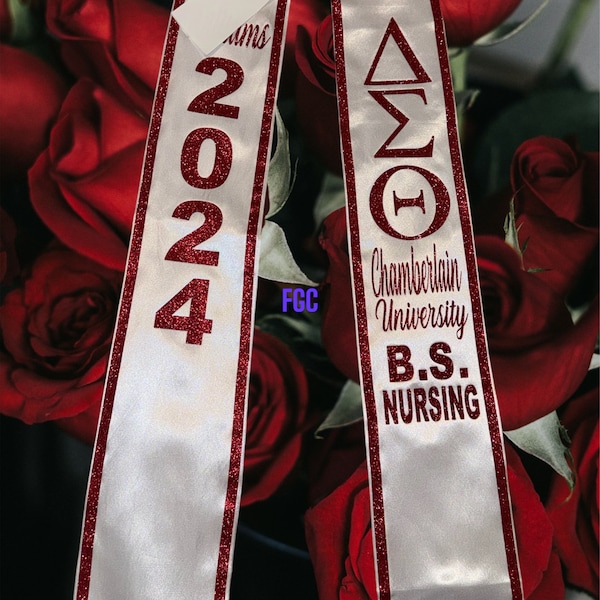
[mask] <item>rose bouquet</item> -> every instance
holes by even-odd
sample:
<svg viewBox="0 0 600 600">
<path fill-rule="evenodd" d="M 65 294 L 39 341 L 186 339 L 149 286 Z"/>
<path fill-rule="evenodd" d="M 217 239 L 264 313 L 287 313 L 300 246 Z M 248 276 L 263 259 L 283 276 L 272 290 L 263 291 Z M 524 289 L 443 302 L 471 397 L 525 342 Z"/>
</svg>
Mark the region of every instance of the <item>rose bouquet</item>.
<svg viewBox="0 0 600 600">
<path fill-rule="evenodd" d="M 8 593 L 39 598 L 40 590 L 25 578 L 28 552 L 47 574 L 62 560 L 64 576 L 44 598 L 66 598 L 72 586 L 86 475 L 99 417 L 151 111 L 170 7 L 150 0 L 53 0 L 30 2 L 0 2 L 0 67 L 4 93 L 0 102 L 0 151 L 3 191 L 0 213 L 0 402 L 8 468 L 2 516 L 16 551 L 3 544 L 12 573 L 3 578 Z M 560 600 L 571 594 L 598 598 L 598 138 L 598 94 L 584 89 L 575 71 L 564 69 L 564 57 L 591 2 L 575 0 L 548 61 L 529 90 L 508 93 L 471 74 L 469 58 L 473 47 L 508 41 L 536 23 L 537 12 L 521 23 L 509 19 L 520 0 L 486 2 L 442 0 L 472 214 L 488 344 L 507 452 L 508 478 L 525 599 Z M 368 484 L 341 159 L 330 7 L 326 0 L 291 0 L 278 107 L 279 111 L 263 236 L 270 255 L 261 257 L 249 390 L 244 477 L 232 589 L 233 598 L 377 599 Z M 282 311 L 282 287 L 304 288 L 317 281 L 319 310 L 291 313 Z M 70 498 L 58 526 L 48 523 L 59 515 L 44 508 L 54 498 Z M 63 548 L 61 557 L 28 548 L 28 540 L 48 550 Z M 252 577 L 258 567 L 267 570 L 264 580 Z M 40 502 L 19 501 L 42 491 Z M 76 485 L 63 473 L 77 472 Z"/>
</svg>

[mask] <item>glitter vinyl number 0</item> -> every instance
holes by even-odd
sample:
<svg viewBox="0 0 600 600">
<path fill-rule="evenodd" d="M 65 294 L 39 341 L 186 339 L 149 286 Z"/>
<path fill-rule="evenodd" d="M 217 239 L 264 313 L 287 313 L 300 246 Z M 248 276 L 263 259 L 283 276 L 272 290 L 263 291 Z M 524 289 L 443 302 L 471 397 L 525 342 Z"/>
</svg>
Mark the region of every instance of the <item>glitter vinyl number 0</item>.
<svg viewBox="0 0 600 600">
<path fill-rule="evenodd" d="M 182 147 L 180 164 L 181 174 L 188 184 L 198 189 L 216 189 L 226 181 L 232 167 L 232 145 L 230 137 L 220 129 L 205 127 L 195 129 L 188 134 Z M 194 278 L 155 313 L 154 328 L 186 331 L 186 344 L 201 344 L 203 334 L 212 332 L 212 320 L 206 318 L 206 310 L 210 281 Z M 196 248 L 199 244 L 208 240 L 218 232 L 223 222 L 222 212 L 216 204 L 203 200 L 189 200 L 179 204 L 172 213 L 174 218 L 189 220 L 193 214 L 200 213 L 205 217 L 202 225 L 173 244 L 165 256 L 165 260 L 194 264 L 217 266 L 220 252 Z M 244 74 L 240 65 L 229 59 L 218 57 L 207 57 L 200 62 L 195 69 L 199 73 L 211 75 L 217 70 L 225 71 L 225 80 L 195 97 L 189 105 L 187 111 L 233 119 L 238 119 L 239 107 L 223 103 L 219 101 L 237 90 L 243 84 Z M 200 175 L 198 168 L 199 158 L 203 143 L 210 139 L 215 145 L 215 155 L 212 170 L 207 176 Z M 190 305 L 188 317 L 174 314 L 189 301 Z"/>
</svg>

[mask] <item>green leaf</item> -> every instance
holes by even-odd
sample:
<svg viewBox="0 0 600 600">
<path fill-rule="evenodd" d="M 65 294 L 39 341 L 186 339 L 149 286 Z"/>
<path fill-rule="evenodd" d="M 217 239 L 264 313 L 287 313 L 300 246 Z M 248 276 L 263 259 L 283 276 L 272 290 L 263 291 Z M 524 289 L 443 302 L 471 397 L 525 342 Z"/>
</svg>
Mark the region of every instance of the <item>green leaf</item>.
<svg viewBox="0 0 600 600">
<path fill-rule="evenodd" d="M 461 52 L 453 54 L 450 58 L 450 65 L 452 81 L 452 87 L 456 95 L 462 92 L 466 89 L 467 77 L 467 70 L 468 60 L 470 52 L 466 47 Z"/>
<path fill-rule="evenodd" d="M 523 268 L 523 252 L 519 244 L 518 235 L 518 228 L 516 225 L 516 219 L 514 201 L 514 197 L 510 200 L 509 211 L 505 219 L 504 227 L 505 237 L 505 242 L 517 252 L 521 260 L 521 268 Z"/>
<path fill-rule="evenodd" d="M 269 164 L 268 179 L 269 203 L 269 211 L 265 218 L 269 218 L 275 215 L 282 209 L 290 195 L 293 182 L 289 144 L 289 136 L 279 110 L 275 107 L 275 149 Z"/>
<path fill-rule="evenodd" d="M 575 474 L 571 467 L 572 460 L 569 448 L 570 440 L 566 431 L 559 421 L 557 413 L 553 412 L 523 427 L 505 433 L 508 439 L 522 450 L 549 464 L 558 473 L 565 479 L 572 490 L 575 483 Z"/>
<path fill-rule="evenodd" d="M 478 89 L 465 89 L 460 91 L 455 94 L 455 101 L 458 113 L 463 113 L 470 108 L 476 99 L 480 92 Z"/>
<path fill-rule="evenodd" d="M 347 426 L 360 421 L 363 417 L 362 395 L 360 386 L 349 379 L 343 387 L 336 403 L 324 421 L 315 432 L 315 437 L 323 437 L 319 434 L 326 430 Z"/>
<path fill-rule="evenodd" d="M 276 337 L 288 346 L 304 366 L 306 370 L 318 379 L 320 385 L 332 390 L 330 398 L 332 399 L 343 384 L 338 372 L 331 363 L 321 343 L 321 334 L 320 317 L 318 313 L 303 312 L 290 314 L 276 313 L 270 313 L 257 318 L 256 325 L 259 329 Z"/>
<path fill-rule="evenodd" d="M 531 24 L 541 13 L 549 3 L 549 0 L 543 0 L 539 7 L 524 20 L 516 22 L 504 23 L 495 29 L 480 38 L 474 42 L 474 46 L 491 46 L 508 40 Z"/>
<path fill-rule="evenodd" d="M 585 592 L 571 588 L 567 586 L 565 590 L 565 596 L 564 600 L 592 600 L 592 596 L 591 596 Z"/>
<path fill-rule="evenodd" d="M 509 211 L 506 217 L 504 224 L 505 242 L 517 252 L 519 256 L 521 264 L 521 267 L 524 271 L 524 264 L 523 257 L 526 251 L 529 239 L 526 239 L 522 245 L 519 244 L 518 234 L 519 232 L 519 228 L 516 224 L 516 216 L 514 202 L 514 197 L 510 200 Z M 549 269 L 545 267 L 535 267 L 526 269 L 528 273 L 535 273 L 548 271 Z"/>
<path fill-rule="evenodd" d="M 572 322 L 575 324 L 579 322 L 587 312 L 588 310 L 593 309 L 593 299 L 592 301 L 588 301 L 578 305 L 572 305 L 567 301 L 567 308 L 571 316 Z"/>
<path fill-rule="evenodd" d="M 5 10 L 9 13 L 9 19 L 11 23 L 11 27 L 9 43 L 16 45 L 22 45 L 35 39 L 42 30 L 39 20 L 35 11 L 29 5 L 29 3 L 22 0 L 8 0 Z"/>
<path fill-rule="evenodd" d="M 345 190 L 343 178 L 326 171 L 323 181 L 321 189 L 314 205 L 313 214 L 316 225 L 316 230 L 319 230 L 323 222 L 327 216 L 339 208 L 344 207 L 346 203 Z"/>
<path fill-rule="evenodd" d="M 290 345 L 302 343 L 308 343 L 321 346 L 320 329 L 319 324 L 311 320 L 297 315 L 277 314 L 268 314 L 261 318 L 257 322 L 257 326 L 267 332 L 275 335 Z"/>
<path fill-rule="evenodd" d="M 568 89 L 561 89 L 534 94 L 525 100 L 512 105 L 499 116 L 488 128 L 474 152 L 470 171 L 472 175 L 472 186 L 478 190 L 478 196 L 482 198 L 510 186 L 510 167 L 515 150 L 526 140 L 541 135 L 563 138 L 573 136 L 584 151 L 594 151 L 598 149 L 599 113 L 598 109 L 599 99 L 598 92 Z"/>
<path fill-rule="evenodd" d="M 318 284 L 309 279 L 302 271 L 295 261 L 282 228 L 277 224 L 271 221 L 265 221 L 261 235 L 259 267 L 258 275 L 265 279 L 279 282 L 310 286 L 317 286 Z"/>
<path fill-rule="evenodd" d="M 448 56 L 450 60 L 454 59 L 457 56 L 462 53 L 465 49 L 462 47 L 448 47 Z"/>
</svg>

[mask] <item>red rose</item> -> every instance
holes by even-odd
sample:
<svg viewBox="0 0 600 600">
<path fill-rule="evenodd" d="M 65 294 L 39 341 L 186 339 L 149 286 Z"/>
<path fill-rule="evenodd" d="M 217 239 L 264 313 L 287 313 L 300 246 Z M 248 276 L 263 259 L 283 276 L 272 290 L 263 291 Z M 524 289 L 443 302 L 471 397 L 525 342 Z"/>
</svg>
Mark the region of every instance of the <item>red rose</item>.
<svg viewBox="0 0 600 600">
<path fill-rule="evenodd" d="M 441 0 L 440 4 L 445 25 L 447 41 L 449 46 L 467 46 L 502 23 L 516 8 L 522 0 L 488 0 L 484 2 L 480 0 Z"/>
<path fill-rule="evenodd" d="M 284 343 L 256 328 L 253 341 L 248 406 L 246 449 L 245 453 L 243 477 L 242 505 L 247 505 L 267 498 L 275 492 L 291 473 L 299 458 L 303 434 L 306 428 L 306 418 L 308 402 L 308 386 L 303 367 Z"/>
<path fill-rule="evenodd" d="M 109 90 L 122 101 L 129 101 L 149 115 L 152 104 L 170 12 L 154 3 L 146 0 L 97 0 L 92 2 L 84 0 L 48 0 L 46 18 L 49 31 L 61 40 L 61 54 L 66 65 L 77 77 L 89 77 Z"/>
<path fill-rule="evenodd" d="M 598 311 L 596 305 L 592 306 L 582 320 L 573 325 L 562 298 L 533 274 L 522 270 L 518 256 L 514 250 L 498 238 L 485 236 L 476 237 L 481 290 L 492 368 L 504 430 L 515 429 L 533 421 L 556 409 L 572 395 L 586 376 L 595 345 L 598 323 Z"/>
<path fill-rule="evenodd" d="M 16 232 L 15 223 L 0 205 L 0 284 L 10 284 L 19 271 L 18 259 L 15 247 Z"/>
<path fill-rule="evenodd" d="M 325 164 L 327 168 L 336 173 L 342 172 L 339 128 L 335 76 L 335 62 L 333 52 L 333 36 L 332 19 L 329 14 L 312 32 L 301 26 L 297 29 L 296 50 L 296 60 L 300 72 L 296 84 L 296 106 L 298 122 L 309 147 Z"/>
<path fill-rule="evenodd" d="M 0 407 L 1 413 L 32 423 L 76 415 L 100 400 L 119 296 L 122 274 L 106 269 L 68 249 L 56 248 L 47 251 L 38 258 L 22 288 L 8 292 L 0 309 L 0 329 L 4 346 L 0 350 L 0 386 L 3 391 Z"/>
<path fill-rule="evenodd" d="M 376 600 L 375 570 L 370 515 L 370 501 L 366 466 L 364 462 L 350 478 L 315 506 L 307 511 L 305 519 L 308 546 L 315 572 L 320 600 Z M 515 450 L 507 446 L 508 477 L 525 600 L 563 600 L 565 593 L 560 564 L 552 545 L 552 525 L 536 492 Z"/>
<path fill-rule="evenodd" d="M 598 410 L 598 388 L 595 387 L 586 393 L 567 402 L 560 414 L 561 421 L 566 428 L 572 441 L 570 448 L 576 473 L 575 489 L 571 492 L 566 481 L 555 473 L 546 506 L 550 518 L 554 526 L 554 543 L 565 569 L 565 578 L 567 582 L 598 597 L 599 593 L 598 545 L 599 541 L 599 522 L 598 518 L 599 498 L 598 456 L 600 452 Z"/>
<path fill-rule="evenodd" d="M 100 393 L 96 400 L 87 408 L 76 415 L 55 420 L 55 424 L 74 437 L 87 444 L 92 447 L 96 438 L 102 403 L 101 401 L 102 397 Z"/>
<path fill-rule="evenodd" d="M 59 110 L 62 101 L 67 91 L 67 87 L 59 75 L 42 60 L 20 49 L 0 44 L 0 77 L 2 85 L 2 94 L 0 94 L 0 157 L 3 178 L 22 177 L 47 145 L 50 128 Z"/>
<path fill-rule="evenodd" d="M 301 27 L 306 30 L 310 31 L 314 30 L 326 15 L 326 9 L 324 4 L 318 0 L 291 0 L 289 4 L 289 12 L 287 24 L 287 32 L 285 38 L 285 44 L 284 55 L 279 95 L 287 97 L 292 94 L 298 72 L 295 55 L 296 49 L 296 40 L 298 28 Z"/>
<path fill-rule="evenodd" d="M 524 142 L 515 152 L 511 169 L 520 245 L 527 244 L 523 256 L 525 269 L 547 269 L 536 274 L 563 295 L 568 295 L 584 271 L 589 260 L 596 257 L 598 250 L 598 210 L 599 188 L 598 153 L 583 153 L 564 141 L 548 137 L 538 137 Z"/>
<path fill-rule="evenodd" d="M 506 455 L 511 504 L 525 600 L 564 600 L 565 591 L 560 562 L 552 544 L 553 528 L 539 497 L 517 453 L 510 444 L 506 444 Z"/>
<path fill-rule="evenodd" d="M 147 120 L 118 102 L 102 89 L 86 80 L 81 80 L 72 88 L 64 102 L 50 136 L 50 145 L 39 157 L 29 173 L 31 201 L 38 214 L 51 231 L 66 245 L 109 268 L 124 270 L 128 243 L 137 197 L 147 130 Z"/>
<path fill-rule="evenodd" d="M 350 425 L 329 430 L 322 438 L 312 438 L 306 457 L 307 473 L 309 483 L 308 496 L 309 505 L 314 505 L 331 493 L 334 489 L 343 484 L 366 458 L 366 449 L 364 431 L 364 424 L 362 420 Z"/>
<path fill-rule="evenodd" d="M 322 300 L 322 343 L 332 363 L 348 378 L 357 381 L 359 372 L 355 326 L 354 308 L 347 236 L 345 207 L 332 212 L 324 221 L 320 241 L 321 246 L 327 254 L 329 264 L 326 276 L 322 284 L 321 296 Z"/>
<path fill-rule="evenodd" d="M 349 478 L 329 495 L 307 511 L 305 517 L 306 538 L 315 574 L 320 600 L 377 600 L 370 508 L 370 497 L 366 464 L 364 461 Z"/>
<path fill-rule="evenodd" d="M 8 0 L 0 0 L 0 40 L 5 41 L 9 40 L 12 32 L 12 18 L 8 4 Z"/>
</svg>

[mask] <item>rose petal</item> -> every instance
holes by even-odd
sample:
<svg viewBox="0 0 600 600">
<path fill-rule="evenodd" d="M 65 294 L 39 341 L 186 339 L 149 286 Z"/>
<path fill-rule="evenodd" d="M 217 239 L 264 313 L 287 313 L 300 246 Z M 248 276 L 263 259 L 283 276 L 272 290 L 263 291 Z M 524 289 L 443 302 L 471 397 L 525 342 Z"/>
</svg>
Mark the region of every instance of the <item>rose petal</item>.
<svg viewBox="0 0 600 600">
<path fill-rule="evenodd" d="M 575 326 L 548 342 L 520 352 L 516 349 L 508 355 L 492 354 L 491 360 L 503 428 L 509 431 L 518 428 L 536 420 L 557 409 L 576 391 L 586 375 L 595 346 L 599 326 L 598 309 L 595 303 Z"/>
</svg>

